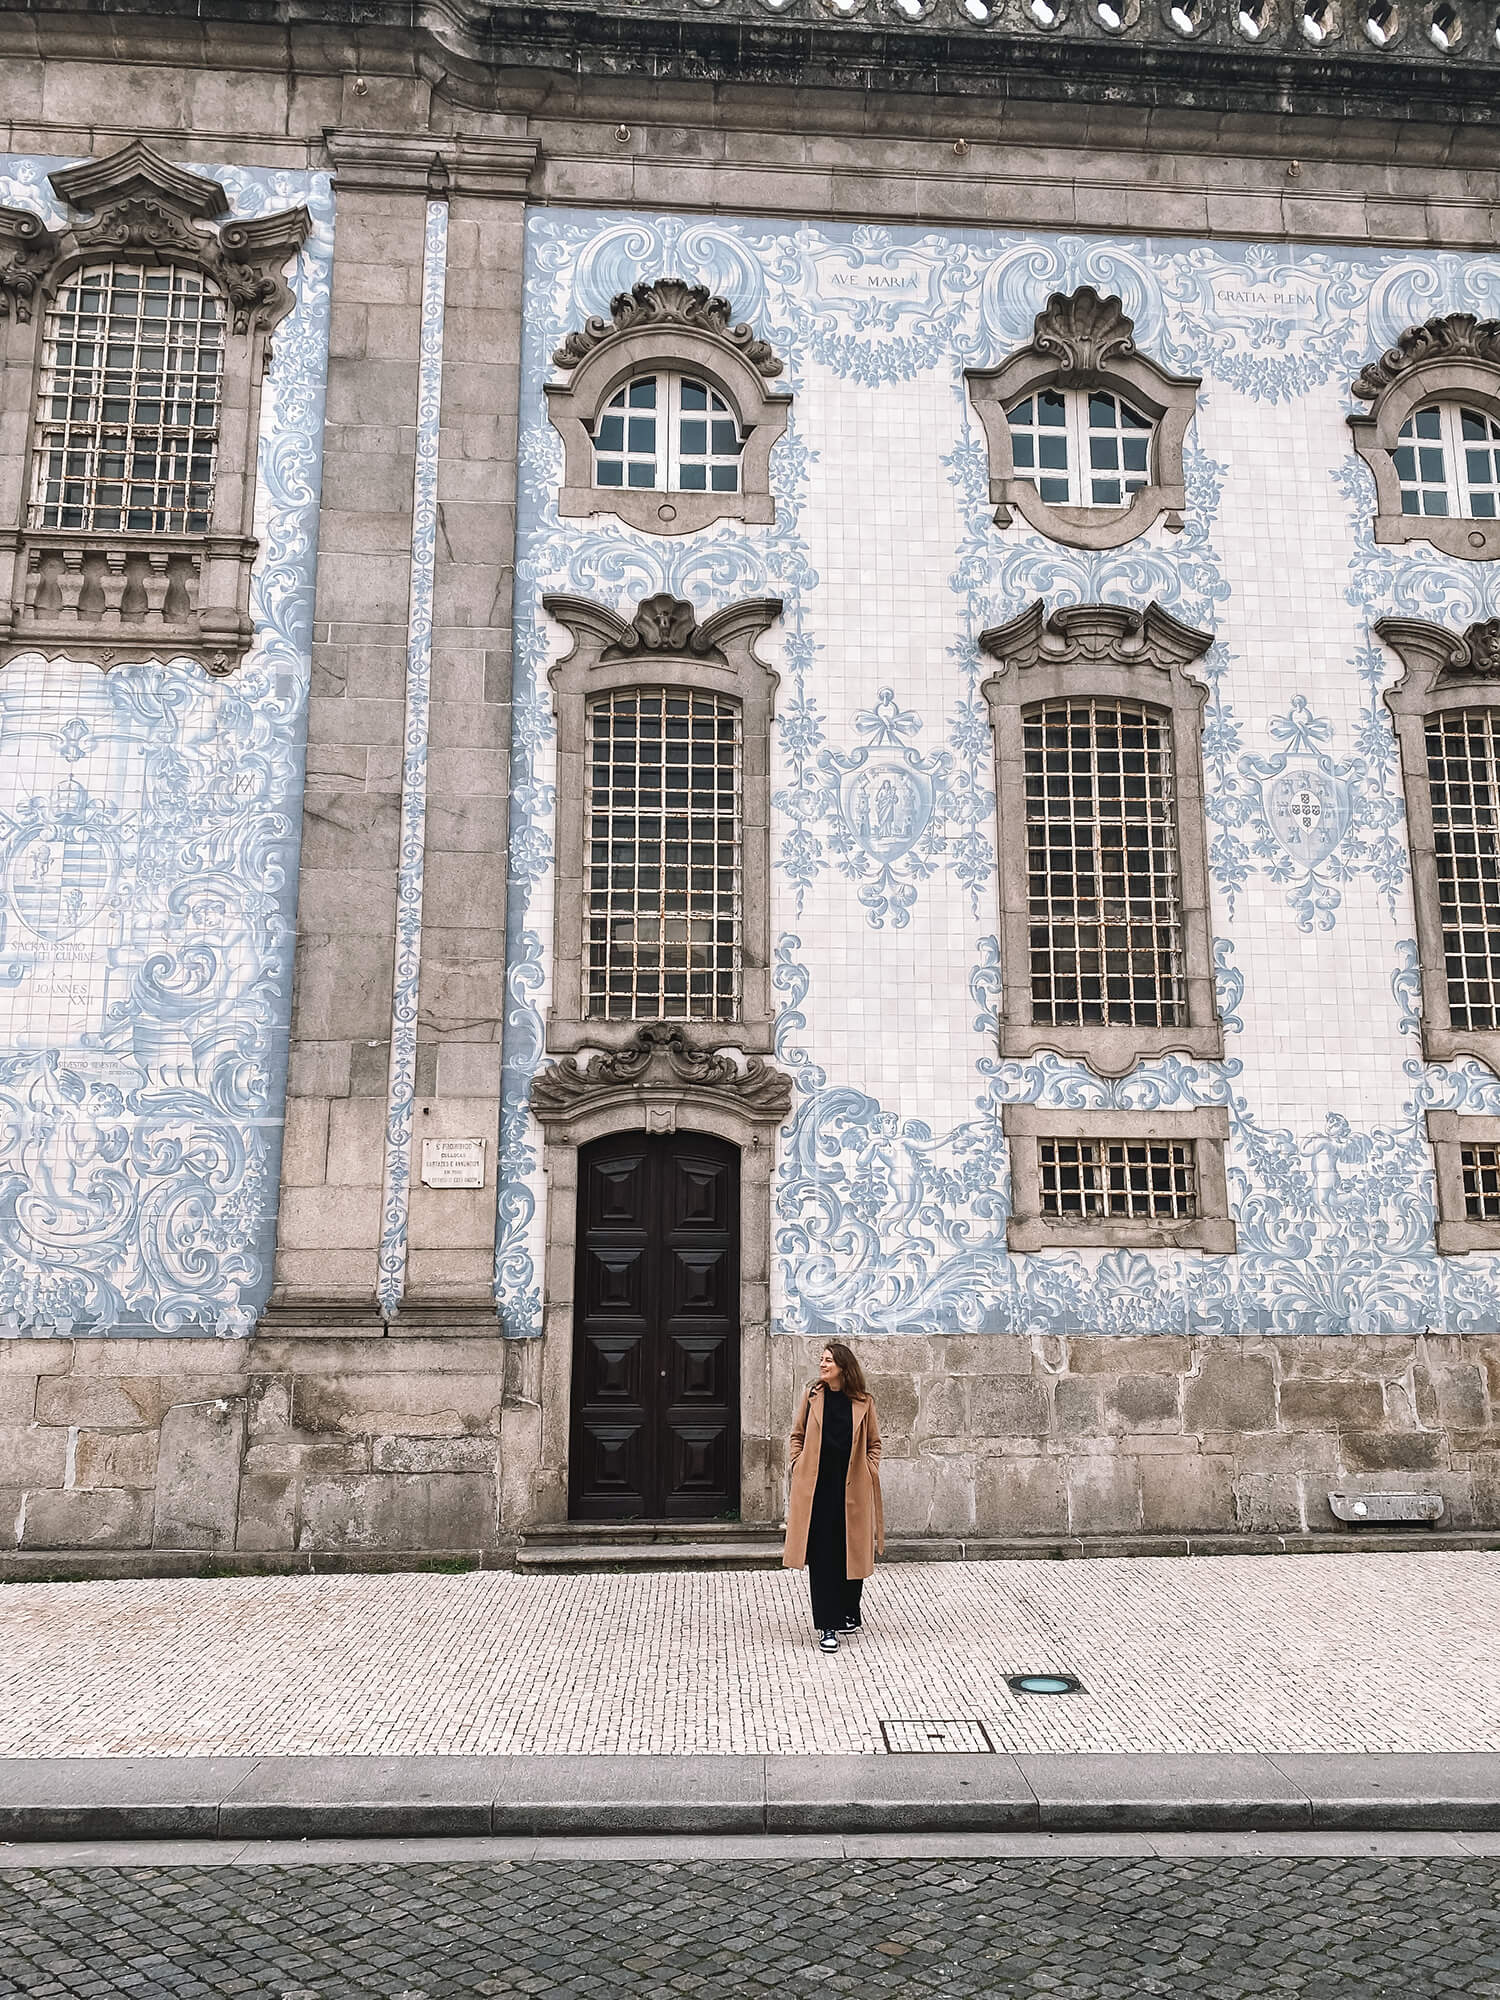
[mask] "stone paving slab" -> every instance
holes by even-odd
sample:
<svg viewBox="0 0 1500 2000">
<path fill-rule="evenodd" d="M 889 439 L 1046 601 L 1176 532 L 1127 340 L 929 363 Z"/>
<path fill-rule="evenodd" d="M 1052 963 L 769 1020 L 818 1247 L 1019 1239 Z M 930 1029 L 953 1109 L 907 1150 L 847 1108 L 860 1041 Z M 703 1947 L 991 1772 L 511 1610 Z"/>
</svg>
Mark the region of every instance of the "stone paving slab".
<svg viewBox="0 0 1500 2000">
<path fill-rule="evenodd" d="M 1464 1758 L 1381 1757 L 1368 1775 L 1365 1756 L 1275 1759 L 1257 1755 L 1024 1757 L 919 1753 L 897 1757 L 465 1757 L 158 1760 L 152 1759 L 0 1760 L 0 1838 L 7 1840 L 397 1838 L 470 1835 L 741 1834 L 1086 1830 L 1310 1829 L 1326 1823 L 1346 1829 L 1500 1829 L 1500 1752 Z"/>
<path fill-rule="evenodd" d="M 899 1564 L 880 1567 L 866 1589 L 866 1631 L 831 1657 L 815 1648 L 802 1576 L 780 1572 L 523 1576 L 507 1572 L 149 1580 L 0 1586 L 0 1756 L 857 1755 L 883 1752 L 882 1720 L 979 1721 L 999 1753 L 1463 1753 L 1500 1750 L 1500 1552 L 1426 1553 Z M 1075 1673 L 1084 1692 L 1050 1699 L 1012 1694 L 1006 1676 L 1041 1670 Z"/>
</svg>

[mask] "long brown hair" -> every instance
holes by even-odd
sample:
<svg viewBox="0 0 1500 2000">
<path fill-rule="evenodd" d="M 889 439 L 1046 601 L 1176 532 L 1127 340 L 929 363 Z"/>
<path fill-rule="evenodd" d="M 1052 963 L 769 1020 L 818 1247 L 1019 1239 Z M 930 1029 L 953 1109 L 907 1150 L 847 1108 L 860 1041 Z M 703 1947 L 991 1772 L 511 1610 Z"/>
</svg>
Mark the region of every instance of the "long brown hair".
<svg viewBox="0 0 1500 2000">
<path fill-rule="evenodd" d="M 824 1350 L 830 1354 L 842 1374 L 844 1391 L 852 1400 L 864 1399 L 869 1393 L 860 1363 L 850 1348 L 842 1341 L 829 1341 L 824 1343 Z"/>
</svg>

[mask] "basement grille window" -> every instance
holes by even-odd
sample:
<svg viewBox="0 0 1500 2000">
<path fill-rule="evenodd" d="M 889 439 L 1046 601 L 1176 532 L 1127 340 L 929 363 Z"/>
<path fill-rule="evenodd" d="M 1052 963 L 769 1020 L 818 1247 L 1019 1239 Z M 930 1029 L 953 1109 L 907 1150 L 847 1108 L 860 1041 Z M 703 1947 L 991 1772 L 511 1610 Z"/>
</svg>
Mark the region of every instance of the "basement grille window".
<svg viewBox="0 0 1500 2000">
<path fill-rule="evenodd" d="M 223 335 L 222 303 L 203 277 L 187 268 L 110 263 L 86 267 L 65 283 L 48 314 L 38 412 L 32 527 L 163 534 L 204 533 L 209 525 L 217 446 Z"/>
<path fill-rule="evenodd" d="M 730 698 L 693 691 L 629 689 L 588 703 L 589 768 L 586 1017 L 597 1019 L 735 1020 L 740 1010 L 742 898 L 741 811 L 742 741 L 740 704 Z"/>
<path fill-rule="evenodd" d="M 1183 929 L 1175 811 L 1170 715 L 1142 704 L 1093 698 L 1057 699 L 1028 708 L 1023 715 L 1033 1019 L 1038 1025 L 1104 1024 L 1178 1026 L 1186 1020 Z"/>
<path fill-rule="evenodd" d="M 1438 713 L 1427 718 L 1426 737 L 1440 915 L 1450 1016 L 1454 1028 L 1475 1030 L 1500 1028 L 1500 748 L 1496 739 L 1497 710 L 1478 708 Z"/>
<path fill-rule="evenodd" d="M 1042 1215 L 1057 1219 L 1145 1220 L 1175 1222 L 1195 1219 L 1199 1213 L 1195 1143 L 1188 1141 L 1042 1138 L 1037 1141 Z"/>
<path fill-rule="evenodd" d="M 1486 1144 L 1463 1144 L 1460 1151 L 1466 1219 L 1475 1222 L 1500 1222 L 1500 1145 Z"/>
</svg>

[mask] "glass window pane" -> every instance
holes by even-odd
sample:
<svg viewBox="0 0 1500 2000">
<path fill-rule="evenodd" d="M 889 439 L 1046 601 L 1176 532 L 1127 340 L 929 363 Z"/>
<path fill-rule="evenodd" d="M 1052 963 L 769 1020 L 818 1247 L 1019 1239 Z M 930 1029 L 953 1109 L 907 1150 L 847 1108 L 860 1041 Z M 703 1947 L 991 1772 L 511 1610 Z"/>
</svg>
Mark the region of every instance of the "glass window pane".
<svg viewBox="0 0 1500 2000">
<path fill-rule="evenodd" d="M 638 379 L 630 384 L 628 397 L 630 408 L 635 409 L 652 409 L 656 408 L 657 382 L 655 376 Z"/>
</svg>

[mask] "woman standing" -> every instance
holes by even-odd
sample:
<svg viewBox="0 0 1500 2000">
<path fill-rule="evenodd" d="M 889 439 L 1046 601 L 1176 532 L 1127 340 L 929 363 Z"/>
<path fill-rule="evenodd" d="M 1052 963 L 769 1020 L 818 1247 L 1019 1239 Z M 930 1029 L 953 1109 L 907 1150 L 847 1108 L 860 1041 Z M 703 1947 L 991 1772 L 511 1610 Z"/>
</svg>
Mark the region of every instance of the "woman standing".
<svg viewBox="0 0 1500 2000">
<path fill-rule="evenodd" d="M 790 1438 L 791 1479 L 784 1567 L 809 1569 L 813 1620 L 822 1650 L 831 1653 L 839 1649 L 840 1635 L 860 1632 L 862 1585 L 884 1545 L 882 1502 L 878 1475 L 881 1441 L 873 1397 L 869 1394 L 858 1360 L 844 1342 L 830 1342 L 822 1352 L 818 1379 L 803 1395 Z"/>
</svg>

